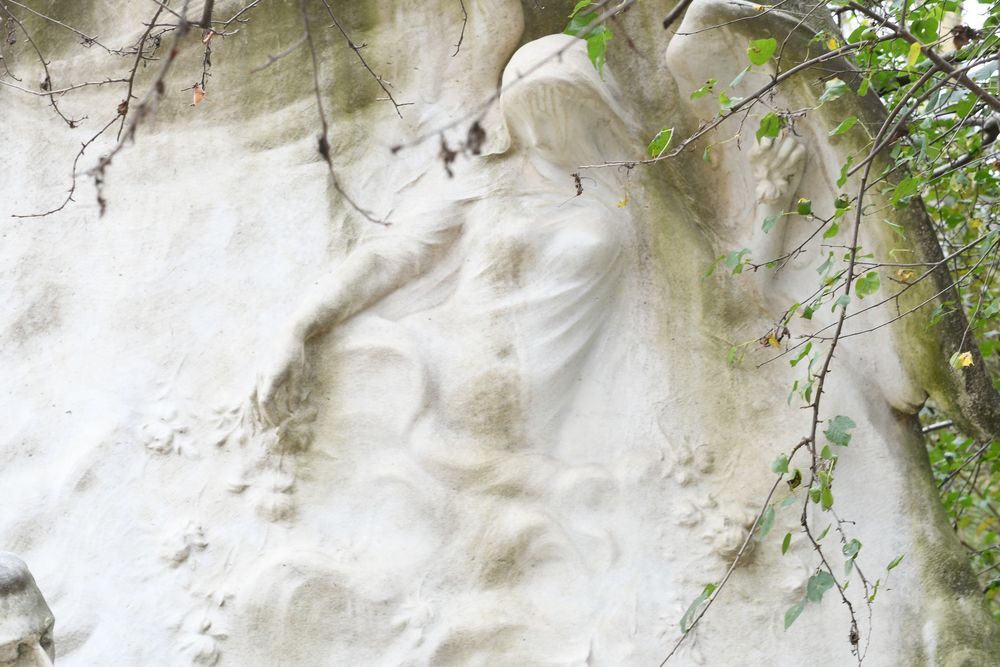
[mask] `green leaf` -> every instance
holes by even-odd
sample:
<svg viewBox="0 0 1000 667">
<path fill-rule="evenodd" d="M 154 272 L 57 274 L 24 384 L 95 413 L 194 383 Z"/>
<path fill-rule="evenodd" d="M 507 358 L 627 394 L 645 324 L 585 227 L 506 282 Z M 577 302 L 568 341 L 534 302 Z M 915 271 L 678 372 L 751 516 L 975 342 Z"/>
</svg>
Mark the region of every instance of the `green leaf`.
<svg viewBox="0 0 1000 667">
<path fill-rule="evenodd" d="M 810 577 L 807 584 L 806 598 L 810 601 L 816 603 L 821 602 L 822 598 L 826 591 L 833 587 L 835 583 L 834 577 L 828 571 L 820 571 Z"/>
<path fill-rule="evenodd" d="M 891 203 L 895 205 L 899 203 L 905 198 L 912 196 L 919 190 L 919 183 L 918 179 L 912 177 L 903 180 L 895 187 L 891 196 Z"/>
<path fill-rule="evenodd" d="M 842 188 L 846 184 L 848 177 L 848 172 L 854 160 L 854 155 L 849 155 L 844 165 L 842 165 L 837 183 L 838 188 Z"/>
<path fill-rule="evenodd" d="M 720 110 L 725 113 L 729 111 L 735 105 L 742 101 L 741 97 L 731 97 L 724 92 L 720 92 L 718 97 L 720 105 Z"/>
<path fill-rule="evenodd" d="M 592 4 L 593 4 L 594 0 L 579 0 L 574 7 L 573 12 L 569 15 L 569 19 L 573 17 L 582 9 Z"/>
<path fill-rule="evenodd" d="M 833 524 L 828 524 L 826 528 L 820 534 L 816 539 L 817 543 L 823 540 L 827 535 L 832 525 Z"/>
<path fill-rule="evenodd" d="M 843 545 L 842 551 L 846 557 L 852 559 L 856 557 L 860 550 L 862 545 L 860 541 L 856 539 L 851 539 L 850 541 Z"/>
<path fill-rule="evenodd" d="M 886 219 L 883 219 L 882 222 L 891 228 L 896 236 L 897 236 L 902 240 L 906 240 L 907 238 L 904 227 L 896 223 L 894 223 Z"/>
<path fill-rule="evenodd" d="M 864 97 L 867 95 L 870 85 L 870 79 L 866 77 L 862 79 L 857 92 L 859 97 Z"/>
<path fill-rule="evenodd" d="M 576 36 L 587 30 L 588 26 L 596 20 L 599 14 L 592 12 L 581 14 L 577 10 L 571 15 L 571 19 L 564 31 L 565 34 Z"/>
<path fill-rule="evenodd" d="M 792 536 L 790 532 L 785 534 L 785 536 L 782 542 L 781 551 L 782 555 L 785 555 L 789 549 Z"/>
<path fill-rule="evenodd" d="M 791 607 L 785 612 L 784 619 L 784 627 L 786 631 L 789 628 L 801 614 L 807 601 L 806 599 L 802 599 L 799 603 Z"/>
<path fill-rule="evenodd" d="M 850 296 L 847 294 L 843 294 L 835 300 L 831 308 L 831 311 L 835 310 L 838 306 L 845 308 L 850 304 Z"/>
<path fill-rule="evenodd" d="M 790 365 L 794 367 L 799 363 L 800 363 L 802 359 L 808 355 L 811 350 L 812 344 L 811 340 L 805 344 L 804 348 L 797 357 L 789 361 Z"/>
<path fill-rule="evenodd" d="M 790 489 L 793 490 L 802 484 L 802 474 L 800 470 L 796 468 L 793 473 L 791 479 L 787 483 Z"/>
<path fill-rule="evenodd" d="M 850 417 L 839 415 L 828 421 L 828 428 L 823 432 L 827 439 L 833 444 L 843 446 L 848 446 L 852 436 L 850 430 L 856 427 L 856 423 Z"/>
<path fill-rule="evenodd" d="M 820 104 L 830 101 L 835 100 L 841 97 L 849 91 L 849 88 L 845 82 L 837 77 L 826 82 L 824 91 L 819 100 Z"/>
<path fill-rule="evenodd" d="M 812 211 L 812 203 L 810 199 L 804 198 L 800 198 L 797 202 L 797 214 L 805 216 L 810 215 Z"/>
<path fill-rule="evenodd" d="M 734 274 L 742 273 L 744 266 L 743 257 L 751 252 L 748 248 L 744 248 L 737 251 L 735 250 L 728 253 L 724 256 L 724 265 Z"/>
<path fill-rule="evenodd" d="M 789 461 L 787 455 L 781 454 L 774 462 L 772 465 L 772 471 L 776 473 L 783 474 L 788 472 L 788 463 Z"/>
<path fill-rule="evenodd" d="M 824 446 L 820 454 L 820 456 L 822 459 L 831 461 L 837 458 L 832 452 L 828 444 Z"/>
<path fill-rule="evenodd" d="M 762 117 L 757 131 L 755 136 L 758 143 L 760 142 L 761 138 L 766 137 L 774 138 L 778 136 L 781 126 L 780 118 L 772 111 Z"/>
<path fill-rule="evenodd" d="M 747 50 L 747 54 L 751 64 L 759 66 L 768 62 L 776 51 L 777 47 L 777 41 L 773 38 L 767 38 L 758 40 L 751 40 Z"/>
<path fill-rule="evenodd" d="M 894 559 L 888 564 L 886 569 L 891 571 L 893 569 L 898 566 L 903 559 L 906 554 L 901 554 Z"/>
<path fill-rule="evenodd" d="M 856 116 L 850 116 L 845 119 L 833 130 L 829 132 L 829 136 L 837 136 L 845 133 L 851 129 L 856 124 L 858 120 Z"/>
<path fill-rule="evenodd" d="M 751 66 L 747 66 L 747 67 L 740 71 L 738 75 L 730 82 L 729 87 L 732 88 L 736 88 L 741 82 L 747 73 L 751 70 Z"/>
<path fill-rule="evenodd" d="M 607 43 L 613 38 L 613 34 L 607 27 L 602 25 L 590 32 L 586 37 L 588 56 L 598 73 L 603 79 L 603 68 L 605 63 Z"/>
<path fill-rule="evenodd" d="M 834 504 L 834 497 L 831 488 L 827 486 L 821 489 L 820 498 L 821 506 L 823 510 L 828 510 L 832 508 Z"/>
<path fill-rule="evenodd" d="M 649 144 L 647 148 L 647 152 L 650 157 L 655 158 L 661 156 L 671 143 L 674 128 L 664 128 L 659 131 Z"/>
<path fill-rule="evenodd" d="M 773 505 L 769 505 L 763 513 L 758 530 L 758 539 L 762 541 L 768 535 L 774 524 L 775 518 L 775 511 Z"/>
<path fill-rule="evenodd" d="M 691 604 L 680 620 L 680 624 L 682 632 L 687 633 L 690 629 L 696 615 L 701 606 L 705 603 L 716 589 L 714 582 L 706 585 L 702 592 Z"/>
<path fill-rule="evenodd" d="M 765 218 L 765 219 L 762 225 L 762 229 L 764 233 L 768 233 L 775 225 L 779 220 L 781 216 L 779 215 L 776 215 Z"/>
<path fill-rule="evenodd" d="M 834 253 L 829 251 L 827 258 L 821 266 L 817 268 L 817 272 L 821 275 L 825 275 L 829 271 L 833 264 L 833 259 Z"/>
<path fill-rule="evenodd" d="M 822 238 L 826 239 L 833 238 L 839 233 L 839 224 L 834 221 L 824 233 Z"/>
<path fill-rule="evenodd" d="M 693 100 L 697 99 L 711 93 L 714 86 L 718 81 L 715 79 L 709 79 L 705 84 L 690 94 L 690 99 Z"/>
<path fill-rule="evenodd" d="M 862 299 L 877 292 L 880 288 L 880 279 L 877 271 L 870 271 L 860 278 L 855 283 L 855 292 L 859 299 Z"/>
</svg>

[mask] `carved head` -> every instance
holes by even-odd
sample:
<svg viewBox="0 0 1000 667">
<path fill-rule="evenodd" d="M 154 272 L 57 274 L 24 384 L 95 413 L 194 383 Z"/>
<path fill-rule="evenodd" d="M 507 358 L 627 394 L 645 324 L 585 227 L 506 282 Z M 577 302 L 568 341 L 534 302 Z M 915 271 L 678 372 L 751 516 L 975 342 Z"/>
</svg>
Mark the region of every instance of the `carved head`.
<svg viewBox="0 0 1000 667">
<path fill-rule="evenodd" d="M 52 667 L 55 655 L 52 633 L 54 618 L 26 565 L 22 560 L 12 554 L 0 552 L 0 667 Z"/>
<path fill-rule="evenodd" d="M 519 148 L 533 150 L 552 162 L 572 164 L 582 161 L 635 157 L 635 148 L 632 143 L 636 125 L 626 108 L 618 102 L 619 93 L 609 68 L 605 66 L 603 79 L 588 58 L 586 42 L 567 35 L 550 35 L 523 45 L 512 57 L 504 71 L 502 83 L 501 107 L 513 144 Z"/>
</svg>

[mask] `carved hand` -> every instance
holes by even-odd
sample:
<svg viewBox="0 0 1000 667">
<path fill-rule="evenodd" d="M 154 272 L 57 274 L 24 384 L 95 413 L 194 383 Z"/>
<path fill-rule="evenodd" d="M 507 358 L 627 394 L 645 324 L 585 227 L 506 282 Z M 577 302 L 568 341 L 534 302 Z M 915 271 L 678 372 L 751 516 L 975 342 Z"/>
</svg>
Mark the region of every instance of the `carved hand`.
<svg viewBox="0 0 1000 667">
<path fill-rule="evenodd" d="M 290 332 L 274 349 L 271 360 L 257 379 L 256 389 L 252 398 L 263 420 L 271 426 L 278 426 L 300 407 L 306 393 L 305 378 L 308 367 L 305 344 L 302 336 L 296 332 Z"/>
<path fill-rule="evenodd" d="M 752 148 L 751 157 L 754 164 L 753 173 L 757 181 L 756 196 L 758 201 L 767 204 L 787 204 L 781 199 L 790 197 L 797 186 L 801 176 L 802 164 L 805 154 L 805 148 L 800 142 L 789 135 L 784 135 L 776 139 L 765 137 Z"/>
</svg>

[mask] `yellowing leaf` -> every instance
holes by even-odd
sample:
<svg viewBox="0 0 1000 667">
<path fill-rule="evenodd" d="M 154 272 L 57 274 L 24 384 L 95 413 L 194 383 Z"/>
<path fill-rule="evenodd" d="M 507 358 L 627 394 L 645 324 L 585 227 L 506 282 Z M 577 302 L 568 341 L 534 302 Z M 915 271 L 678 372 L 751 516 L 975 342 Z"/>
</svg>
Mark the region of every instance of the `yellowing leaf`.
<svg viewBox="0 0 1000 667">
<path fill-rule="evenodd" d="M 623 199 L 623 200 L 617 202 L 617 207 L 619 208 L 623 208 L 627 206 L 629 202 L 629 198 L 627 193 Z"/>
<path fill-rule="evenodd" d="M 838 47 L 838 42 L 836 38 L 831 37 L 827 42 L 827 46 L 829 50 L 834 50 Z"/>
<path fill-rule="evenodd" d="M 911 67 L 911 68 L 915 65 L 921 54 L 921 43 L 914 41 L 910 46 L 907 59 L 907 67 Z"/>
<path fill-rule="evenodd" d="M 769 333 L 766 340 L 767 344 L 774 348 L 780 348 L 780 343 L 776 336 L 775 336 L 773 332 Z"/>
<path fill-rule="evenodd" d="M 971 366 L 974 364 L 971 352 L 955 352 L 951 357 L 949 361 L 950 365 L 955 369 L 959 369 Z"/>
<path fill-rule="evenodd" d="M 915 275 L 913 271 L 908 269 L 899 269 L 896 273 L 897 277 L 903 282 L 909 282 Z"/>
</svg>

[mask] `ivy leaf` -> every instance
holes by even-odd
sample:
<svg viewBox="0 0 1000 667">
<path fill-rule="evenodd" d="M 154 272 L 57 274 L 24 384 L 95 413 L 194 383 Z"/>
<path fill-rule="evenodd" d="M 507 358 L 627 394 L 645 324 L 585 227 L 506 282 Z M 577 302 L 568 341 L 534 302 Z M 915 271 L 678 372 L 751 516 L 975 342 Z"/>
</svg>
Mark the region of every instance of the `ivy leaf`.
<svg viewBox="0 0 1000 667">
<path fill-rule="evenodd" d="M 820 499 L 822 510 L 828 510 L 832 508 L 834 504 L 834 498 L 830 486 L 826 486 L 820 490 Z"/>
<path fill-rule="evenodd" d="M 861 299 L 877 292 L 880 288 L 880 280 L 878 272 L 874 271 L 870 271 L 860 278 L 855 283 L 855 294 Z"/>
<path fill-rule="evenodd" d="M 758 40 L 751 40 L 747 50 L 747 54 L 751 64 L 759 66 L 763 65 L 769 61 L 777 49 L 777 41 L 773 38 L 767 38 Z"/>
<path fill-rule="evenodd" d="M 743 257 L 751 252 L 749 248 L 744 248 L 737 251 L 735 250 L 730 252 L 725 255 L 723 260 L 724 264 L 734 275 L 742 273 L 744 266 Z"/>
<path fill-rule="evenodd" d="M 714 582 L 706 585 L 702 592 L 690 605 L 680 621 L 680 625 L 682 632 L 686 633 L 691 629 L 691 625 L 699 609 L 708 599 L 716 589 Z"/>
<path fill-rule="evenodd" d="M 919 181 L 913 177 L 905 179 L 896 185 L 891 196 L 891 202 L 894 206 L 899 203 L 905 198 L 912 196 L 919 190 Z"/>
<path fill-rule="evenodd" d="M 846 308 L 850 303 L 850 296 L 847 294 L 842 294 L 834 303 L 831 308 L 831 312 L 838 307 Z"/>
<path fill-rule="evenodd" d="M 862 545 L 860 541 L 856 539 L 851 539 L 850 541 L 843 545 L 842 551 L 846 557 L 852 559 L 856 557 L 860 550 Z"/>
<path fill-rule="evenodd" d="M 784 627 L 786 631 L 789 628 L 801 614 L 807 601 L 806 599 L 802 599 L 799 603 L 791 607 L 785 612 L 784 619 Z"/>
<path fill-rule="evenodd" d="M 713 87 L 717 83 L 717 79 L 708 79 L 705 84 L 690 94 L 690 99 L 694 100 L 704 96 L 712 92 Z"/>
<path fill-rule="evenodd" d="M 849 155 L 844 165 L 842 165 L 837 183 L 838 188 L 842 188 L 846 184 L 848 177 L 848 172 L 854 160 L 854 155 Z"/>
<path fill-rule="evenodd" d="M 762 117 L 757 131 L 755 136 L 758 144 L 762 137 L 776 138 L 780 131 L 781 125 L 779 117 L 772 111 Z"/>
<path fill-rule="evenodd" d="M 819 97 L 819 102 L 822 103 L 835 100 L 841 97 L 848 92 L 849 89 L 846 83 L 837 77 L 826 82 L 824 93 Z"/>
<path fill-rule="evenodd" d="M 672 140 L 673 128 L 664 128 L 659 131 L 656 136 L 652 139 L 647 148 L 647 152 L 650 157 L 655 158 L 661 156 L 664 151 L 668 148 Z"/>
<path fill-rule="evenodd" d="M 826 591 L 833 587 L 835 583 L 834 577 L 828 571 L 820 571 L 810 577 L 807 583 L 807 589 L 806 596 L 809 601 L 816 603 L 821 602 L 822 598 Z"/>
<path fill-rule="evenodd" d="M 849 431 L 856 427 L 856 423 L 850 418 L 842 415 L 838 415 L 828 422 L 828 428 L 823 432 L 827 439 L 833 444 L 843 446 L 848 446 L 852 436 Z"/>
<path fill-rule="evenodd" d="M 768 506 L 762 516 L 759 527 L 758 540 L 763 541 L 773 527 L 775 520 L 775 512 L 773 504 Z"/>
<path fill-rule="evenodd" d="M 821 276 L 826 274 L 832 267 L 833 263 L 833 252 L 829 252 L 827 257 L 823 264 L 820 265 L 817 269 L 817 271 Z"/>
<path fill-rule="evenodd" d="M 850 116 L 845 119 L 833 130 L 828 133 L 829 136 L 837 136 L 845 133 L 851 129 L 856 124 L 858 120 L 856 116 Z"/>
<path fill-rule="evenodd" d="M 602 25 L 591 32 L 586 37 L 588 56 L 598 73 L 603 79 L 603 69 L 606 59 L 606 55 L 607 43 L 613 38 L 613 34 L 607 27 Z"/>
</svg>

